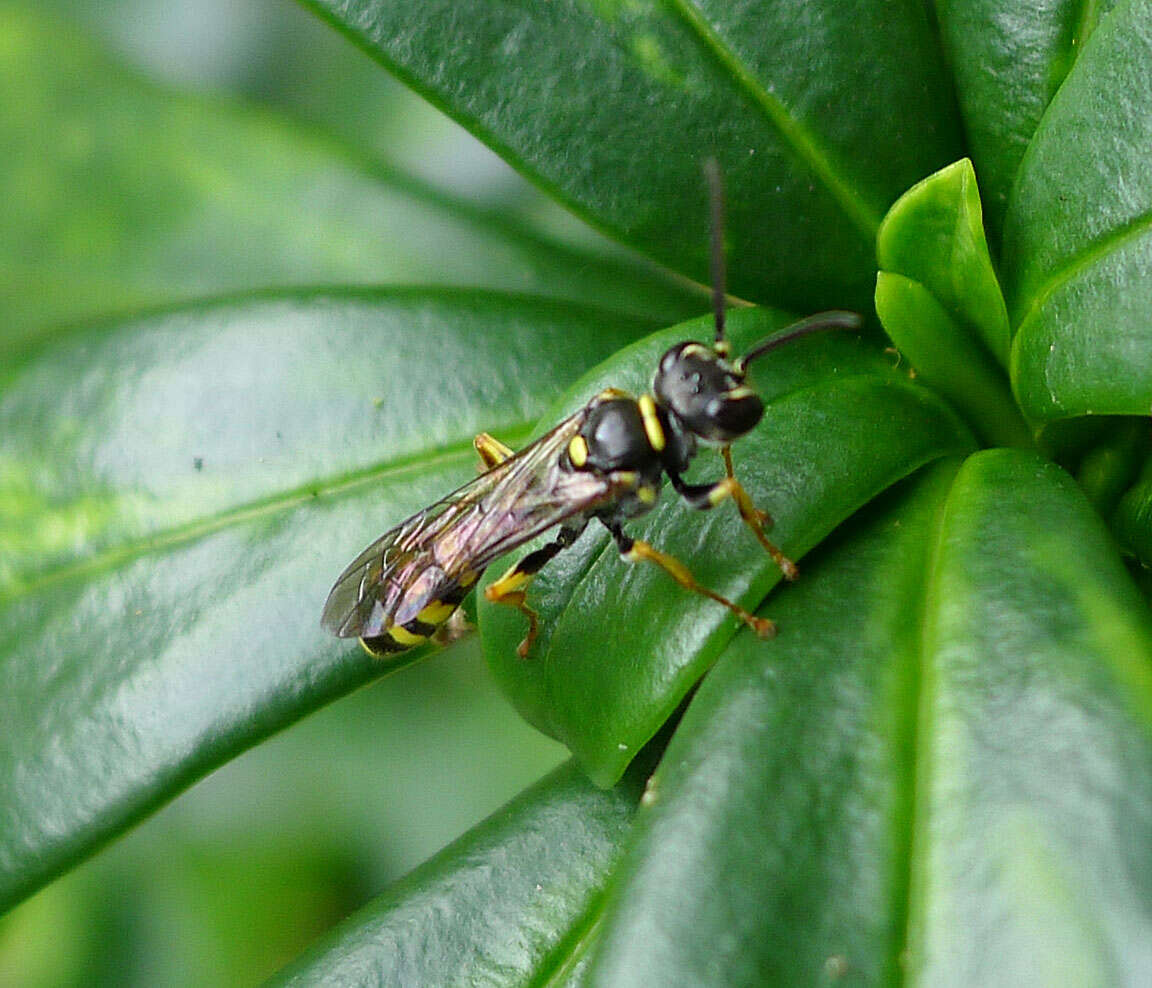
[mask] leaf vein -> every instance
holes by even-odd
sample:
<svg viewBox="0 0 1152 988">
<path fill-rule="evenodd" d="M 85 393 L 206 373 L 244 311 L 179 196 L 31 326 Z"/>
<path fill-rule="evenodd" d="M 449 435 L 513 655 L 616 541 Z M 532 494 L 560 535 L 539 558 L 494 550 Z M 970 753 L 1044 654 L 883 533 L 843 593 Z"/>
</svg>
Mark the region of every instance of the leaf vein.
<svg viewBox="0 0 1152 988">
<path fill-rule="evenodd" d="M 379 483 L 381 479 L 399 475 L 435 464 L 445 464 L 474 454 L 470 439 L 428 451 L 343 474 L 325 481 L 311 483 L 262 498 L 137 539 L 107 548 L 90 558 L 68 563 L 0 592 L 1 606 L 74 578 L 106 572 L 149 554 L 192 542 L 234 526 L 289 510 L 320 496 L 340 497 L 367 485 Z M 515 444 L 527 436 L 529 428 L 522 425 L 516 429 L 505 427 L 500 431 Z"/>
<path fill-rule="evenodd" d="M 765 114 L 791 149 L 817 176 L 856 228 L 869 243 L 874 241 L 882 218 L 881 211 L 867 204 L 838 172 L 827 152 L 820 148 L 816 139 L 788 110 L 779 99 L 763 86 L 741 62 L 691 0 L 671 0 L 672 5 L 699 36 L 704 44 L 733 76 L 738 85 Z"/>
<path fill-rule="evenodd" d="M 1037 317 L 1053 295 L 1093 266 L 1130 243 L 1152 233 L 1152 209 L 1139 215 L 1088 244 L 1083 250 L 1076 253 L 1062 266 L 1046 279 L 1032 296 L 1032 300 L 1017 324 L 1014 335 L 1019 335 L 1031 320 Z"/>
</svg>

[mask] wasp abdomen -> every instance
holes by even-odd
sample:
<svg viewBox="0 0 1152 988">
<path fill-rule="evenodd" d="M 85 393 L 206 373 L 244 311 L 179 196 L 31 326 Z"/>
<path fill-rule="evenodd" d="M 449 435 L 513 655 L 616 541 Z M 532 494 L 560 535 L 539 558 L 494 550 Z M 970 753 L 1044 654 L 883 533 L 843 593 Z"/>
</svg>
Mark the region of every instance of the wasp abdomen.
<svg viewBox="0 0 1152 988">
<path fill-rule="evenodd" d="M 403 624 L 393 624 L 378 635 L 361 637 L 360 642 L 369 653 L 377 657 L 402 652 L 428 641 L 456 610 L 466 594 L 468 588 L 459 587 L 445 596 L 426 605 L 414 618 Z"/>
<path fill-rule="evenodd" d="M 449 579 L 437 566 L 428 566 L 405 591 L 395 610 L 393 618 L 376 633 L 361 636 L 360 641 L 367 651 L 376 656 L 398 653 L 427 642 L 444 622 L 454 613 L 470 588 Z"/>
</svg>

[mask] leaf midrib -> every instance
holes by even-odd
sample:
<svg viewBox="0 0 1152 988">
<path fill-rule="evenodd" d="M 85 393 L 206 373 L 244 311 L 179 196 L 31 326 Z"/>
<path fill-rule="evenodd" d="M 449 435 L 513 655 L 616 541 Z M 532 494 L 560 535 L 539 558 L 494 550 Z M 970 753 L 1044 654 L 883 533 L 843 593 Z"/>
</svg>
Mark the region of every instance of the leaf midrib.
<svg viewBox="0 0 1152 988">
<path fill-rule="evenodd" d="M 904 847 L 904 876 L 903 901 L 897 905 L 903 909 L 903 941 L 897 952 L 897 959 L 917 956 L 919 924 L 914 910 L 927 881 L 924 850 L 928 832 L 927 809 L 934 765 L 934 732 L 933 720 L 936 680 L 932 659 L 935 652 L 938 585 L 949 515 L 959 476 L 959 468 L 952 476 L 948 488 L 935 512 L 933 537 L 925 553 L 925 578 L 919 603 L 915 690 L 910 714 L 913 720 L 909 734 L 913 746 L 905 805 L 908 813 Z M 895 967 L 901 985 L 917 981 L 911 964 L 898 962 Z"/>
<path fill-rule="evenodd" d="M 712 27 L 691 0 L 671 0 L 672 6 L 698 36 L 704 46 L 731 75 L 737 88 L 744 91 L 763 112 L 787 145 L 816 175 L 868 244 L 874 243 L 883 213 L 867 204 L 846 180 L 840 176 L 828 154 L 819 148 L 816 140 L 779 100 L 763 87 Z"/>
<path fill-rule="evenodd" d="M 884 211 L 869 206 L 838 173 L 827 154 L 819 149 L 815 140 L 778 100 L 762 87 L 688 0 L 669 0 L 671 7 L 698 38 L 703 46 L 731 76 L 736 88 L 743 91 L 764 114 L 796 156 L 809 167 L 871 248 Z M 398 78 L 401 82 L 466 129 L 553 199 L 563 204 L 600 233 L 619 243 L 627 243 L 621 232 L 585 204 L 571 197 L 504 140 L 476 114 L 463 111 L 429 85 L 400 60 L 391 56 L 368 25 L 345 22 L 318 0 L 302 0 L 305 6 Z"/>
<path fill-rule="evenodd" d="M 549 963 L 542 965 L 527 984 L 529 988 L 557 988 L 570 984 L 573 973 L 580 961 L 584 959 L 590 947 L 596 940 L 604 920 L 607 897 L 606 890 L 602 888 L 579 919 L 570 929 L 557 955 L 548 959 Z"/>
<path fill-rule="evenodd" d="M 272 516 L 320 498 L 340 498 L 385 479 L 394 479 L 407 473 L 470 458 L 475 455 L 471 437 L 430 450 L 424 450 L 380 464 L 348 472 L 323 481 L 304 484 L 148 535 L 106 548 L 88 558 L 64 564 L 30 579 L 0 590 L 0 606 L 7 605 L 65 581 L 108 572 L 144 556 L 179 546 L 259 518 Z M 531 426 L 522 424 L 500 426 L 501 433 L 514 444 L 522 442 L 531 431 Z"/>
<path fill-rule="evenodd" d="M 1016 326 L 1014 336 L 1019 336 L 1030 322 L 1040 314 L 1053 295 L 1092 267 L 1128 244 L 1152 233 L 1152 209 L 1133 218 L 1087 245 L 1083 250 L 1075 253 L 1059 268 L 1040 284 L 1039 288 L 1031 295 L 1031 299 Z"/>
</svg>

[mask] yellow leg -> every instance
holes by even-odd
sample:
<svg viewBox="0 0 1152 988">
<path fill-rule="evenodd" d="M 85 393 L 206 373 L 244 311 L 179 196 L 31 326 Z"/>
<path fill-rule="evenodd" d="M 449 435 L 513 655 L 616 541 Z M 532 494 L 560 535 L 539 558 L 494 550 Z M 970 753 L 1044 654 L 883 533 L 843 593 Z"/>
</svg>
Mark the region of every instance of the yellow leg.
<svg viewBox="0 0 1152 988">
<path fill-rule="evenodd" d="M 519 573 L 514 568 L 487 588 L 484 594 L 489 601 L 514 607 L 524 614 L 529 623 L 528 632 L 517 648 L 517 655 L 523 659 L 527 657 L 538 634 L 539 619 L 537 613 L 526 604 L 526 592 L 522 589 L 505 588 L 503 584 L 519 585 L 520 578 L 527 575 Z M 529 582 L 525 578 L 522 583 Z"/>
<path fill-rule="evenodd" d="M 759 635 L 764 638 L 774 636 L 776 628 L 772 621 L 751 614 L 741 607 L 698 583 L 687 568 L 678 559 L 656 549 L 649 544 L 640 540 L 632 540 L 631 546 L 622 556 L 630 562 L 644 560 L 654 563 L 662 568 L 679 584 L 687 590 L 700 594 L 724 606 Z"/>
<path fill-rule="evenodd" d="M 485 432 L 477 435 L 474 439 L 474 446 L 482 461 L 483 469 L 489 470 L 513 455 L 514 451 L 510 448 L 489 434 Z"/>
<path fill-rule="evenodd" d="M 486 588 L 485 595 L 490 602 L 516 607 L 529 621 L 529 630 L 517 649 L 518 654 L 522 659 L 527 657 L 537 636 L 539 623 L 537 613 L 526 604 L 526 588 L 540 569 L 561 550 L 571 545 L 579 535 L 581 529 L 562 529 L 555 540 L 530 553 L 511 568 L 501 577 Z"/>
<path fill-rule="evenodd" d="M 772 525 L 771 516 L 757 508 L 744 488 L 735 477 L 731 454 L 730 446 L 724 446 L 722 452 L 727 474 L 726 480 L 717 485 L 710 500 L 715 504 L 727 497 L 731 497 L 735 502 L 742 519 L 750 529 L 789 581 L 794 581 L 799 575 L 796 565 L 773 543 L 767 537 L 763 529 Z"/>
</svg>

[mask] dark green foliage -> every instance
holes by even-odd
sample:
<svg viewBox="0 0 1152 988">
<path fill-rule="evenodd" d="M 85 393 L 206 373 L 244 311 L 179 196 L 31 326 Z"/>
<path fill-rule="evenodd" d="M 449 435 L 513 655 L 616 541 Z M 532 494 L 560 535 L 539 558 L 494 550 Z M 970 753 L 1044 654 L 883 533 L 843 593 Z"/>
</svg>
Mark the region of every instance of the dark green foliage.
<svg viewBox="0 0 1152 988">
<path fill-rule="evenodd" d="M 1152 961 L 1152 634 L 1143 564 L 1152 558 L 1152 236 L 1152 4 L 936 4 L 824 0 L 766 5 L 738 0 L 434 0 L 309 0 L 310 7 L 582 217 L 667 269 L 618 252 L 574 249 L 484 208 L 457 202 L 270 113 L 161 91 L 22 7 L 0 7 L 0 81 L 0 131 L 18 149 L 0 165 L 0 254 L 17 289 L 0 297 L 0 781 L 0 902 L 10 906 L 87 857 L 227 759 L 357 686 L 429 654 L 419 650 L 386 667 L 317 627 L 329 583 L 361 545 L 473 474 L 475 431 L 519 446 L 608 385 L 640 391 L 669 343 L 711 334 L 705 294 L 708 210 L 700 160 L 715 153 L 726 178 L 731 290 L 760 306 L 729 313 L 737 353 L 803 311 L 854 306 L 870 316 L 867 333 L 806 338 L 754 366 L 765 421 L 733 449 L 738 471 L 802 574 L 787 588 L 729 504 L 699 515 L 670 498 L 633 531 L 686 561 L 701 581 L 778 623 L 778 638 L 762 641 L 652 568 L 626 566 L 603 534 L 590 532 L 544 570 L 530 591 L 542 632 L 528 660 L 516 657 L 523 616 L 480 602 L 480 635 L 495 681 L 529 722 L 567 745 L 575 759 L 333 930 L 283 975 L 289 983 L 669 985 L 854 984 L 1143 984 Z M 700 456 L 692 480 L 717 479 L 720 457 Z"/>
</svg>

